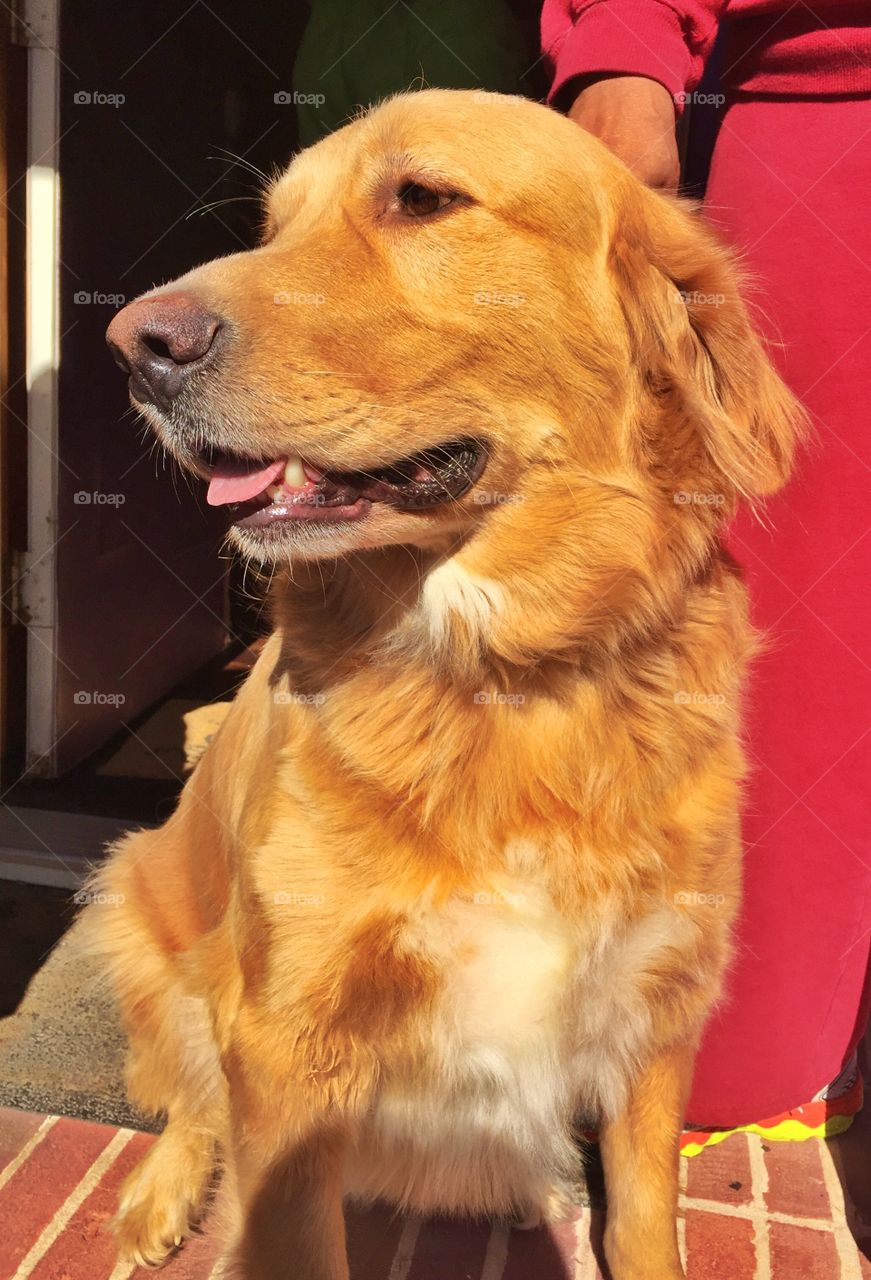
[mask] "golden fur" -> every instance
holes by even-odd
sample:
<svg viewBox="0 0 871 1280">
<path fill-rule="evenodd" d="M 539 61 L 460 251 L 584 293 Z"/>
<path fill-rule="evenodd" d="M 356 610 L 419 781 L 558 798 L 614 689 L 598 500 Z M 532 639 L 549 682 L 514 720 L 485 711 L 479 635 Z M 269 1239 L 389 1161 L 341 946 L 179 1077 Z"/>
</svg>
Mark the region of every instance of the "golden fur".
<svg viewBox="0 0 871 1280">
<path fill-rule="evenodd" d="M 130 1033 L 130 1096 L 169 1119 L 164 1134 L 125 1187 L 117 1228 L 123 1255 L 160 1261 L 199 1211 L 219 1151 L 235 1208 L 225 1268 L 245 1280 L 344 1280 L 343 1193 L 426 1211 L 523 1216 L 551 1213 L 575 1167 L 572 1123 L 582 1114 L 601 1128 L 610 1206 L 606 1248 L 614 1280 L 674 1280 L 683 1275 L 676 1245 L 677 1142 L 696 1043 L 721 983 L 740 888 L 738 690 L 753 643 L 740 577 L 718 538 L 738 499 L 769 494 L 786 479 L 800 413 L 767 359 L 741 301 L 732 260 L 691 208 L 646 190 L 600 144 L 554 112 L 526 101 L 462 92 L 429 91 L 391 100 L 298 157 L 268 193 L 268 238 L 260 249 L 212 262 L 174 283 L 234 323 L 234 353 L 198 388 L 198 430 L 248 454 L 313 456 L 338 469 L 361 469 L 464 434 L 488 439 L 488 466 L 469 495 L 427 513 L 381 506 L 360 524 L 306 529 L 275 561 L 274 634 L 166 825 L 121 840 L 98 881 L 119 905 L 90 909 Z M 397 184 L 411 180 L 466 193 L 461 206 L 413 226 L 390 211 Z M 173 430 L 151 414 L 171 448 Z"/>
</svg>

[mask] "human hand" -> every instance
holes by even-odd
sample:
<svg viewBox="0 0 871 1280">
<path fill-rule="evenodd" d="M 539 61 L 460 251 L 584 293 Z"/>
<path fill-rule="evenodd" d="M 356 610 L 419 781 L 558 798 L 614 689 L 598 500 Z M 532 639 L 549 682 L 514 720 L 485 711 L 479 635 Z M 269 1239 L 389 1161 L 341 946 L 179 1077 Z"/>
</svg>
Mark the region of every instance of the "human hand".
<svg viewBox="0 0 871 1280">
<path fill-rule="evenodd" d="M 586 85 L 575 99 L 568 113 L 569 118 L 600 139 L 645 183 L 653 188 L 676 189 L 681 175 L 675 131 L 676 113 L 673 97 L 663 85 L 646 77 L 617 75 L 605 77 Z"/>
</svg>

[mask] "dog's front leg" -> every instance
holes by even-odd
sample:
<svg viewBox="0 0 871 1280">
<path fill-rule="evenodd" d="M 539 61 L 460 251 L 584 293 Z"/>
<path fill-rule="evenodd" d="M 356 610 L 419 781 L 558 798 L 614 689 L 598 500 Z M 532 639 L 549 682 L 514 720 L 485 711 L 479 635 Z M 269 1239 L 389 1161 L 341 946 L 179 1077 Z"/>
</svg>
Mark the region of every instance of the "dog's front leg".
<svg viewBox="0 0 871 1280">
<path fill-rule="evenodd" d="M 231 1172 L 238 1212 L 237 1240 L 222 1274 L 233 1280 L 341 1280 L 348 1280 L 343 1209 L 343 1174 L 344 1140 L 337 1132 L 315 1132 L 289 1150 L 275 1151 L 273 1135 L 264 1134 L 262 1142 L 249 1131 L 235 1149 Z"/>
<path fill-rule="evenodd" d="M 603 1125 L 601 1139 L 608 1205 L 604 1250 L 614 1280 L 684 1280 L 678 1249 L 676 1223 L 678 1196 L 679 1141 L 695 1053 L 695 1044 L 672 1048 L 650 1061 L 631 1085 L 625 1108 L 615 1119 Z"/>
</svg>

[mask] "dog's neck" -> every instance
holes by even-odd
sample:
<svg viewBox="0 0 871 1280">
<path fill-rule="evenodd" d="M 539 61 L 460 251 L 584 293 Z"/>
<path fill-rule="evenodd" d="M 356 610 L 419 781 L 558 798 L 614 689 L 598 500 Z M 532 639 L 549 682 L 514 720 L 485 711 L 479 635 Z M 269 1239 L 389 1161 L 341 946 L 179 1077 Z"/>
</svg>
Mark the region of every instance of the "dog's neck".
<svg viewBox="0 0 871 1280">
<path fill-rule="evenodd" d="M 534 555 L 524 573 L 509 572 L 490 554 L 488 571 L 472 543 L 446 554 L 402 546 L 357 554 L 337 561 L 301 563 L 274 581 L 271 598 L 273 619 L 281 636 L 282 668 L 295 688 L 322 694 L 376 663 L 386 679 L 391 671 L 403 679 L 410 665 L 427 669 L 433 677 L 460 690 L 512 692 L 524 686 L 561 684 L 569 672 L 589 677 L 603 674 L 629 651 L 663 646 L 685 617 L 688 596 L 722 572 L 721 551 L 710 547 L 688 583 L 667 563 L 654 583 L 625 568 L 592 580 L 567 556 L 560 561 L 558 548 L 547 548 L 543 554 L 553 558 L 548 573 L 540 573 Z"/>
<path fill-rule="evenodd" d="M 688 688 L 731 692 L 741 670 L 733 661 L 737 646 L 723 643 L 743 590 L 719 559 L 681 596 L 681 613 L 649 634 L 623 635 L 623 651 L 579 636 L 553 635 L 551 647 L 532 660 L 532 640 L 545 632 L 533 611 L 540 630 L 515 633 L 515 654 L 508 654 L 498 628 L 506 621 L 509 635 L 522 620 L 517 581 L 474 581 L 465 566 L 449 559 L 429 564 L 402 548 L 327 566 L 295 566 L 293 576 L 275 584 L 273 603 L 279 642 L 270 682 L 279 699 L 304 702 L 311 744 L 345 790 L 356 781 L 439 835 L 453 848 L 475 849 L 469 830 L 501 831 L 507 840 L 525 813 L 572 825 L 581 810 L 596 810 L 605 792 L 625 791 L 627 806 L 642 775 L 651 787 L 660 768 L 658 743 L 674 735 L 680 690 Z M 692 756 L 704 760 L 711 732 L 718 736 L 726 727 L 688 716 L 670 752 L 662 754 L 662 789 L 671 785 L 670 768 L 692 768 Z M 643 702 L 648 709 L 644 742 L 621 731 L 625 708 Z"/>
</svg>

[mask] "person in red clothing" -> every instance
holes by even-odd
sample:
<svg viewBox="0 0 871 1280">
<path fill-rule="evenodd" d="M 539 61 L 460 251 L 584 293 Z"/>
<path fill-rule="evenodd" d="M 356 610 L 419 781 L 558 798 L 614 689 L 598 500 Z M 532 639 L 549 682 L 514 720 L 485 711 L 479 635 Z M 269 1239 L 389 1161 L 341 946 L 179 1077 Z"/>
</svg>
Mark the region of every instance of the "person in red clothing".
<svg viewBox="0 0 871 1280">
<path fill-rule="evenodd" d="M 808 1103 L 848 1065 L 867 1021 L 869 945 L 871 941 L 871 848 L 868 794 L 871 775 L 871 437 L 868 407 L 871 365 L 871 4 L 818 0 L 544 0 L 542 39 L 553 79 L 551 101 L 612 147 L 642 179 L 656 186 L 675 186 L 679 170 L 674 121 L 693 96 L 721 23 L 724 28 L 722 78 L 725 101 L 706 194 L 706 213 L 741 253 L 754 286 L 759 316 L 785 378 L 810 411 L 815 429 L 791 485 L 767 507 L 763 520 L 739 519 L 730 541 L 749 578 L 757 624 L 767 633 L 766 653 L 757 663 L 747 698 L 747 740 L 752 771 L 745 809 L 745 902 L 727 998 L 711 1022 L 699 1057 L 688 1119 L 698 1124 L 730 1127 L 764 1120 Z"/>
</svg>

